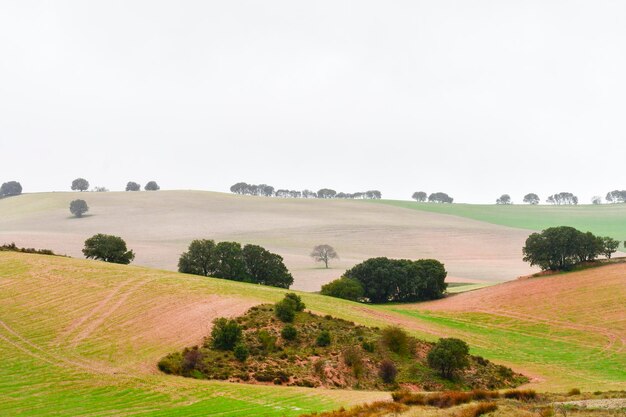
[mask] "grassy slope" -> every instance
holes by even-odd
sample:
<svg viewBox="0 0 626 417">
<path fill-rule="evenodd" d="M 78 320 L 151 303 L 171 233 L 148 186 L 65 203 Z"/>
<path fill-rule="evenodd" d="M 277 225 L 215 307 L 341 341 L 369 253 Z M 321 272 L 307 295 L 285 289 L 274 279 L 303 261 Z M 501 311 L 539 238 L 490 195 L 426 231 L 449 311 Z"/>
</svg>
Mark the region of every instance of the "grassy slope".
<svg viewBox="0 0 626 417">
<path fill-rule="evenodd" d="M 443 260 L 451 278 L 482 282 L 500 281 L 531 273 L 532 269 L 521 260 L 520 249 L 529 232 L 480 222 L 420 211 L 409 211 L 390 206 L 368 204 L 361 201 L 265 198 L 199 191 L 158 191 L 160 192 L 52 193 L 27 194 L 0 200 L 0 244 L 15 241 L 19 246 L 47 248 L 79 258 L 85 239 L 96 233 L 107 233 L 122 236 L 137 255 L 135 264 L 152 267 L 175 270 L 179 256 L 194 238 L 208 238 L 259 244 L 283 256 L 296 281 L 293 288 L 317 292 L 322 284 L 338 277 L 348 268 L 369 257 L 380 256 L 413 258 L 434 258 Z M 334 246 L 341 258 L 331 262 L 331 269 L 325 269 L 309 257 L 312 247 L 324 243 Z M 68 209 L 70 200 L 84 198 L 90 206 L 89 216 L 81 219 L 72 218 Z"/>
<path fill-rule="evenodd" d="M 523 205 L 508 205 L 440 204 L 419 203 L 408 201 L 386 200 L 375 201 L 389 205 L 434 213 L 454 215 L 499 225 L 532 230 L 540 230 L 554 226 L 566 225 L 604 236 L 609 236 L 622 241 L 626 240 L 626 204 L 582 205 L 575 206 Z"/>
<path fill-rule="evenodd" d="M 125 415 L 205 415 L 224 411 L 227 416 L 251 415 L 297 415 L 303 410 L 322 410 L 349 403 L 376 399 L 381 394 L 241 385 L 186 379 L 156 373 L 154 365 L 165 354 L 199 342 L 208 332 L 207 324 L 217 315 L 240 315 L 249 305 L 281 299 L 284 291 L 267 287 L 185 275 L 137 267 L 113 265 L 74 259 L 0 252 L 0 414 L 51 415 Z M 624 354 L 626 326 L 623 310 L 626 271 L 623 264 L 593 270 L 597 276 L 587 271 L 563 276 L 516 282 L 473 291 L 433 303 L 372 307 L 306 293 L 301 294 L 309 309 L 368 325 L 383 326 L 392 323 L 400 324 L 419 336 L 432 340 L 440 336 L 458 335 L 471 342 L 473 352 L 526 371 L 539 378 L 537 389 L 562 389 L 577 386 L 584 389 L 624 388 L 626 362 Z M 542 291 L 536 283 L 555 282 L 561 290 Z M 481 306 L 492 311 L 473 312 L 467 305 Z M 558 279 L 567 280 L 565 288 Z"/>
</svg>

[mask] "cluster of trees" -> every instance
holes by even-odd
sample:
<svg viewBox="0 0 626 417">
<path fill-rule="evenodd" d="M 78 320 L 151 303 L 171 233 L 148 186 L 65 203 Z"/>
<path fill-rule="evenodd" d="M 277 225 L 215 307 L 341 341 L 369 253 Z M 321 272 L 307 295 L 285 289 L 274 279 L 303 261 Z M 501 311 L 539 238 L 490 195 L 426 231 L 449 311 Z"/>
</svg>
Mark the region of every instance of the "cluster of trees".
<svg viewBox="0 0 626 417">
<path fill-rule="evenodd" d="M 612 203 L 622 203 L 626 202 L 626 190 L 615 190 L 608 192 L 605 198 L 607 202 Z"/>
<path fill-rule="evenodd" d="M 284 288 L 288 288 L 293 282 L 293 278 L 284 264 L 281 256 L 270 252 L 258 245 L 242 245 L 236 242 L 220 242 L 216 244 L 213 240 L 202 239 L 192 241 L 187 251 L 180 256 L 178 266 L 179 272 L 261 284 Z"/>
<path fill-rule="evenodd" d="M 230 191 L 235 194 L 285 198 L 315 198 L 330 199 L 334 198 L 343 199 L 379 199 L 383 196 L 379 190 L 371 190 L 363 192 L 352 193 L 338 192 L 332 189 L 327 188 L 323 188 L 317 191 L 305 190 L 301 191 L 282 189 L 275 190 L 273 186 L 265 184 L 256 185 L 240 182 L 230 187 Z"/>
<path fill-rule="evenodd" d="M 429 196 L 427 193 L 422 191 L 418 191 L 413 193 L 412 198 L 418 202 L 425 202 L 425 201 L 437 203 L 453 203 L 454 199 L 447 194 L 442 192 L 431 193 Z"/>
<path fill-rule="evenodd" d="M 510 195 L 506 194 L 504 194 L 496 200 L 496 204 L 501 205 L 507 205 L 512 204 L 512 201 Z"/>
<path fill-rule="evenodd" d="M 77 178 L 71 182 L 71 190 L 83 192 L 89 190 L 89 183 L 86 179 L 82 178 Z M 160 187 L 156 181 L 148 181 L 144 187 L 145 191 L 156 191 L 160 189 Z M 140 191 L 141 185 L 133 181 L 129 181 L 126 186 L 126 191 Z M 104 192 L 109 191 L 106 187 L 95 187 L 93 191 L 100 192 Z"/>
<path fill-rule="evenodd" d="M 407 302 L 436 299 L 443 297 L 447 287 L 445 280 L 447 274 L 443 264 L 436 260 L 430 259 L 423 259 L 415 261 L 403 259 L 391 259 L 384 257 L 371 258 L 355 266 L 344 273 L 343 277 L 322 287 L 322 294 L 355 300 L 368 301 L 372 303 Z"/>
<path fill-rule="evenodd" d="M 94 259 L 112 263 L 125 264 L 129 264 L 135 257 L 133 250 L 128 250 L 125 241 L 121 238 L 117 236 L 102 234 L 96 234 L 85 241 L 85 245 L 82 251 L 87 259 Z"/>
<path fill-rule="evenodd" d="M 20 195 L 22 192 L 22 187 L 20 183 L 16 181 L 11 181 L 3 183 L 0 187 L 0 198 Z"/>
<path fill-rule="evenodd" d="M 529 204 L 533 205 L 537 205 L 540 201 L 540 199 L 538 195 L 534 193 L 527 193 L 523 198 L 523 202 Z"/>
<path fill-rule="evenodd" d="M 588 232 L 584 233 L 572 227 L 565 226 L 547 228 L 539 233 L 534 233 L 529 236 L 523 248 L 524 260 L 534 266 L 538 266 L 543 270 L 567 270 L 581 263 L 591 261 L 602 255 L 608 258 L 617 250 L 620 242 L 610 237 L 600 237 Z"/>
<path fill-rule="evenodd" d="M 562 205 L 578 205 L 578 197 L 573 194 L 569 192 L 561 192 L 552 195 L 547 198 L 546 202 L 551 204 Z"/>
</svg>

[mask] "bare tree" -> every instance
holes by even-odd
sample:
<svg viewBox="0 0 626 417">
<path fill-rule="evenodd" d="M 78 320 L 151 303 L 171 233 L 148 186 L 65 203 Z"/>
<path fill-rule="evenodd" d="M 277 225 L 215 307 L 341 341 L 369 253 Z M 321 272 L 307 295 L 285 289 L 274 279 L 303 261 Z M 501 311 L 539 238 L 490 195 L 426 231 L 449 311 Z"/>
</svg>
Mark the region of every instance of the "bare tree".
<svg viewBox="0 0 626 417">
<path fill-rule="evenodd" d="M 315 246 L 310 255 L 313 258 L 318 262 L 324 262 L 327 269 L 328 269 L 328 263 L 330 259 L 338 259 L 339 257 L 334 248 L 329 245 L 324 244 Z"/>
</svg>

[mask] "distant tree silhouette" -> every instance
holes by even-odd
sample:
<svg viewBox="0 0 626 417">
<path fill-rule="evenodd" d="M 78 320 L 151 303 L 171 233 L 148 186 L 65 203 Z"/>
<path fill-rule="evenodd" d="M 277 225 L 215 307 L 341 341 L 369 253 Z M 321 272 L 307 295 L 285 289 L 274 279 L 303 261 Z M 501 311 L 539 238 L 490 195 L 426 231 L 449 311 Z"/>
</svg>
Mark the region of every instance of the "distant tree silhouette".
<svg viewBox="0 0 626 417">
<path fill-rule="evenodd" d="M 561 193 L 554 194 L 548 197 L 546 201 L 551 204 L 560 205 L 578 205 L 578 197 L 573 194 L 569 192 L 559 192 Z"/>
<path fill-rule="evenodd" d="M 325 244 L 321 244 L 323 245 L 318 245 L 314 247 L 310 255 L 313 258 L 318 262 L 324 262 L 326 269 L 328 269 L 328 262 L 332 259 L 337 259 L 338 255 L 335 250 L 332 246 Z"/>
<path fill-rule="evenodd" d="M 144 189 L 147 191 L 155 191 L 160 190 L 160 188 L 158 184 L 154 181 L 150 181 L 145 185 Z"/>
<path fill-rule="evenodd" d="M 140 184 L 137 183 L 132 181 L 129 181 L 126 186 L 126 191 L 140 191 L 141 188 Z"/>
<path fill-rule="evenodd" d="M 325 188 L 318 190 L 317 194 L 318 198 L 329 199 L 333 198 L 336 196 L 337 192 L 334 190 L 326 188 Z"/>
<path fill-rule="evenodd" d="M 75 216 L 80 218 L 85 213 L 90 209 L 85 201 L 86 200 L 78 199 L 77 200 L 73 200 L 70 204 L 70 212 Z"/>
<path fill-rule="evenodd" d="M 602 198 L 599 196 L 594 196 L 591 201 L 593 205 L 598 205 L 602 204 Z"/>
<path fill-rule="evenodd" d="M 445 193 L 441 192 L 437 192 L 435 193 L 431 193 L 428 198 L 429 203 L 430 202 L 441 203 L 453 203 L 453 198 L 452 198 Z"/>
<path fill-rule="evenodd" d="M 20 195 L 22 192 L 22 187 L 20 183 L 16 181 L 8 181 L 10 182 L 3 183 L 0 187 L 0 197 L 4 197 L 15 196 Z"/>
<path fill-rule="evenodd" d="M 81 191 L 85 191 L 89 189 L 89 182 L 83 178 L 78 178 L 72 181 L 71 190 L 83 192 Z"/>
<path fill-rule="evenodd" d="M 537 205 L 540 201 L 540 200 L 537 194 L 533 193 L 529 193 L 524 196 L 523 201 L 525 203 L 533 205 Z"/>
<path fill-rule="evenodd" d="M 626 190 L 613 190 L 615 191 L 608 192 L 605 198 L 607 202 L 612 203 L 622 203 L 626 202 Z"/>
<path fill-rule="evenodd" d="M 418 202 L 425 202 L 427 199 L 427 193 L 422 191 L 418 191 L 420 192 L 414 192 L 412 196 L 412 199 L 416 200 Z"/>
<path fill-rule="evenodd" d="M 510 195 L 506 194 L 504 194 L 496 200 L 496 204 L 501 205 L 507 205 L 512 204 Z"/>
</svg>

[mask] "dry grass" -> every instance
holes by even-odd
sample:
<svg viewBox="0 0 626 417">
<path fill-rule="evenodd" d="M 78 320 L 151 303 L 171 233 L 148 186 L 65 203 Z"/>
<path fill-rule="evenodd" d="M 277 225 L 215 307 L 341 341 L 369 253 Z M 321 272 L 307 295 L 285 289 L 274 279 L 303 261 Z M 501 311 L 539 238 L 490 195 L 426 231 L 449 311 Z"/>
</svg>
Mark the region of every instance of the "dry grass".
<svg viewBox="0 0 626 417">
<path fill-rule="evenodd" d="M 374 403 L 356 406 L 348 409 L 341 408 L 341 409 L 333 411 L 320 413 L 306 414 L 301 415 L 300 417 L 381 417 L 391 415 L 396 415 L 409 409 L 408 407 L 402 404 L 385 401 L 374 402 Z"/>
<path fill-rule="evenodd" d="M 81 257 L 84 240 L 95 233 L 107 233 L 123 236 L 137 254 L 135 264 L 172 270 L 176 269 L 178 258 L 193 238 L 207 238 L 259 244 L 283 256 L 295 279 L 294 288 L 309 291 L 318 291 L 321 285 L 338 277 L 344 270 L 369 257 L 378 256 L 439 259 L 444 262 L 451 278 L 468 281 L 502 281 L 533 272 L 521 259 L 520 250 L 529 232 L 463 218 L 358 201 L 281 199 L 242 196 L 198 191 L 161 191 L 136 193 L 124 192 L 90 193 L 53 193 L 28 194 L 0 201 L 0 243 L 16 242 L 18 246 L 48 248 L 62 254 Z M 331 269 L 327 270 L 312 261 L 309 255 L 313 245 L 326 243 L 336 247 L 341 260 L 331 262 Z M 68 210 L 69 202 L 76 198 L 86 199 L 90 207 L 89 215 L 80 219 L 72 218 Z"/>
</svg>

